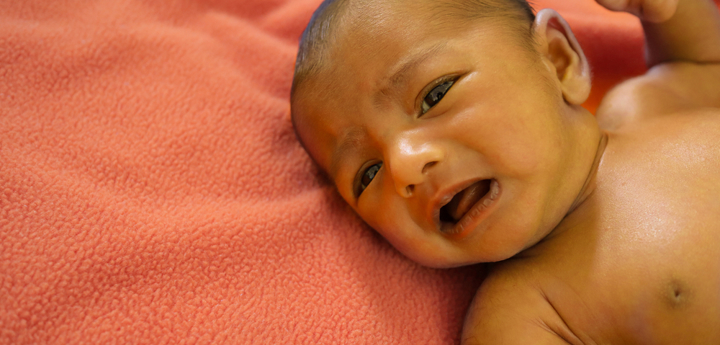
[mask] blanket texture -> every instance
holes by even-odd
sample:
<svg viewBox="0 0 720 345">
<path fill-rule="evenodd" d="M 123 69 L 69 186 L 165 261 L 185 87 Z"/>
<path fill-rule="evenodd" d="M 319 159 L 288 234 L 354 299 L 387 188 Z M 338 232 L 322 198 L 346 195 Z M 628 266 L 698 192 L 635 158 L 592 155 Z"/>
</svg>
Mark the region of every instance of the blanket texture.
<svg viewBox="0 0 720 345">
<path fill-rule="evenodd" d="M 458 344 L 464 313 L 482 279 L 482 266 L 445 270 L 428 269 L 405 259 L 357 218 L 321 176 L 296 140 L 289 119 L 289 95 L 298 38 L 319 0 L 22 0 L 1 0 L 0 5 L 0 344 L 214 344 Z M 597 86 L 587 106 L 593 110 L 605 90 L 619 80 L 643 72 L 641 31 L 633 17 L 604 11 L 591 1 L 537 0 L 536 7 L 557 7 L 574 27 L 593 65 Z"/>
</svg>

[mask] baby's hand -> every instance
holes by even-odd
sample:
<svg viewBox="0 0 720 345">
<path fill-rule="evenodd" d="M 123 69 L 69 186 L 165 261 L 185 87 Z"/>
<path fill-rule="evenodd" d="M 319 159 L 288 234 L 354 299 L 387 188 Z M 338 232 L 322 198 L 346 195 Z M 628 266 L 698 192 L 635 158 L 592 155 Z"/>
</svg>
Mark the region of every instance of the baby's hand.
<svg viewBox="0 0 720 345">
<path fill-rule="evenodd" d="M 608 9 L 614 11 L 623 11 L 631 13 L 635 15 L 644 21 L 658 23 L 669 20 L 676 12 L 679 0 L 597 0 L 598 3 Z"/>
</svg>

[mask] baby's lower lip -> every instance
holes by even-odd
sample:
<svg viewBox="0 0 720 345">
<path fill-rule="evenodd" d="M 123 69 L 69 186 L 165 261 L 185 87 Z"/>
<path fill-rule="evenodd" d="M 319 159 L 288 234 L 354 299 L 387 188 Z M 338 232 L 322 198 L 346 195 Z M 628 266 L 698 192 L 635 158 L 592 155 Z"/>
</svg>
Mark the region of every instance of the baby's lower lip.
<svg viewBox="0 0 720 345">
<path fill-rule="evenodd" d="M 446 222 L 442 222 L 441 227 L 441 231 L 453 238 L 458 239 L 464 238 L 494 210 L 502 191 L 498 181 L 494 179 L 492 179 L 488 193 L 475 203 L 458 222 L 454 223 Z"/>
</svg>

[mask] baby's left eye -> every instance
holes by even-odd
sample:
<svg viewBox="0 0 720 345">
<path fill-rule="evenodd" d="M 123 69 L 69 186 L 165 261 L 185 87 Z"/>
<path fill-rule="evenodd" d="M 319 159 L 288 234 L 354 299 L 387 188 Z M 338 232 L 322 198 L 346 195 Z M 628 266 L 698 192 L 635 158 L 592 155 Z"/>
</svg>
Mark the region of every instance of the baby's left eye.
<svg viewBox="0 0 720 345">
<path fill-rule="evenodd" d="M 453 85 L 456 80 L 448 80 L 438 85 L 431 90 L 424 98 L 422 104 L 422 114 L 424 114 L 441 101 L 446 94 Z"/>
</svg>

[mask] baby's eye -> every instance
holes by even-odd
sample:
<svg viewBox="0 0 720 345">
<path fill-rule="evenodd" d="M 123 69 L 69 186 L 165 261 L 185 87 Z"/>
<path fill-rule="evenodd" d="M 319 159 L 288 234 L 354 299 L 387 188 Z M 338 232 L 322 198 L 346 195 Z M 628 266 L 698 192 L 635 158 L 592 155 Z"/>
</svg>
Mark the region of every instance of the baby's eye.
<svg viewBox="0 0 720 345">
<path fill-rule="evenodd" d="M 356 194 L 359 197 L 362 192 L 366 189 L 375 177 L 382 166 L 382 163 L 378 163 L 371 166 L 364 171 L 361 176 L 358 190 Z"/>
<path fill-rule="evenodd" d="M 441 101 L 455 82 L 455 80 L 448 80 L 433 88 L 424 98 L 422 104 L 422 114 L 424 114 Z"/>
</svg>

